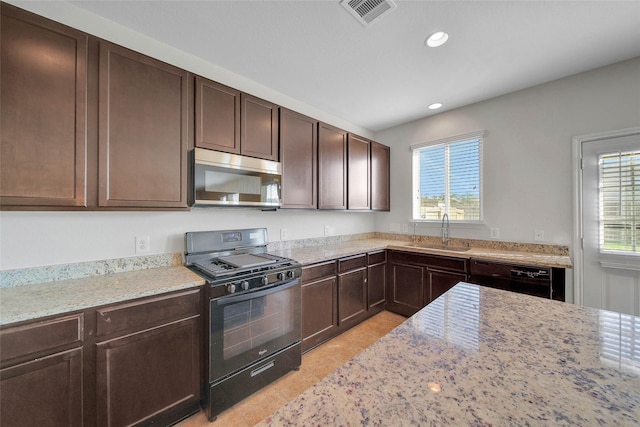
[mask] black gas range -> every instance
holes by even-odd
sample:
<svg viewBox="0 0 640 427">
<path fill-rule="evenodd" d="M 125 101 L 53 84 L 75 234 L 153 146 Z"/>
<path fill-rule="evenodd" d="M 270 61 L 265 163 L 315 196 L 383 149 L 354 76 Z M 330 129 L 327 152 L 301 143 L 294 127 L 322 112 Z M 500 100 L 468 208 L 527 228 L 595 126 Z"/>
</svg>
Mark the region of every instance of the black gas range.
<svg viewBox="0 0 640 427">
<path fill-rule="evenodd" d="M 205 408 L 211 422 L 220 413 L 271 382 L 294 369 L 298 369 L 301 363 L 301 294 L 300 285 L 301 265 L 294 260 L 267 253 L 267 229 L 254 229 L 229 230 L 185 233 L 185 265 L 207 280 L 209 295 L 209 309 L 207 315 L 208 341 L 206 350 L 208 362 L 205 373 L 207 380 L 203 387 Z"/>
</svg>

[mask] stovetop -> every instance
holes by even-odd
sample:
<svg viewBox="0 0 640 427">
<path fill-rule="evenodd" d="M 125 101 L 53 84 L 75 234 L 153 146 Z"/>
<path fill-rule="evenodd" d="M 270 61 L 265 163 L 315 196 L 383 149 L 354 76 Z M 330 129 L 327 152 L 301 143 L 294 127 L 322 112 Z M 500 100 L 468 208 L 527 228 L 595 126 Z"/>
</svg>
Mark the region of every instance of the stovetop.
<svg viewBox="0 0 640 427">
<path fill-rule="evenodd" d="M 294 260 L 267 253 L 267 234 L 266 229 L 244 229 L 240 230 L 210 231 L 206 232 L 191 232 L 185 234 L 185 266 L 197 273 L 206 279 L 211 289 L 210 294 L 218 296 L 240 292 L 248 292 L 261 288 L 265 288 L 287 283 L 300 277 L 301 273 L 301 265 Z"/>
<path fill-rule="evenodd" d="M 226 277 L 231 277 L 248 273 L 258 274 L 272 270 L 289 267 L 294 267 L 298 264 L 290 259 L 266 253 L 253 253 L 243 252 L 230 254 L 226 251 L 223 255 L 217 255 L 213 254 L 204 256 L 200 255 L 198 260 L 193 260 L 187 263 L 206 275 L 208 279 L 214 280 Z"/>
</svg>

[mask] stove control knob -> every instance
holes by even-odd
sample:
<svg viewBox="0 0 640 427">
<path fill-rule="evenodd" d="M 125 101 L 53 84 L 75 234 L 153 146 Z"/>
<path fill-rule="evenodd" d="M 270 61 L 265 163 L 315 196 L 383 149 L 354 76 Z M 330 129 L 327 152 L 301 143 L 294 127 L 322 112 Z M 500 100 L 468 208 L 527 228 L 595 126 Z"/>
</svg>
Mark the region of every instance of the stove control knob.
<svg viewBox="0 0 640 427">
<path fill-rule="evenodd" d="M 236 284 L 229 284 L 227 287 L 227 289 L 228 293 L 232 294 L 236 292 Z"/>
<path fill-rule="evenodd" d="M 241 286 L 242 290 L 248 290 L 249 288 L 249 282 L 245 280 L 241 282 Z"/>
<path fill-rule="evenodd" d="M 262 276 L 261 281 L 261 285 L 267 285 L 269 282 L 268 277 L 266 276 Z"/>
<path fill-rule="evenodd" d="M 290 279 L 294 277 L 294 271 L 292 270 L 286 272 L 286 277 Z"/>
<path fill-rule="evenodd" d="M 278 280 L 284 280 L 285 276 L 286 275 L 282 272 L 278 273 L 277 276 Z"/>
</svg>

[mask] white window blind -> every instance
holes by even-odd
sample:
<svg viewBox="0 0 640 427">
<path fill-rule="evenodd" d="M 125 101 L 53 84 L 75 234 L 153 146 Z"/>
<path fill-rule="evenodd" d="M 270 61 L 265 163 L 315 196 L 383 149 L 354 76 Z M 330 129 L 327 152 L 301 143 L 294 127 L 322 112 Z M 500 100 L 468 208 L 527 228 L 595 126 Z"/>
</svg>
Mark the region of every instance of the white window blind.
<svg viewBox="0 0 640 427">
<path fill-rule="evenodd" d="M 482 133 L 477 132 L 446 140 L 447 142 L 430 145 L 421 144 L 413 147 L 413 220 L 440 220 L 446 212 L 450 221 L 482 221 L 481 197 Z"/>
<path fill-rule="evenodd" d="M 599 156 L 599 198 L 600 220 L 600 249 L 604 252 L 640 253 L 640 151 L 632 152 L 617 152 Z"/>
</svg>

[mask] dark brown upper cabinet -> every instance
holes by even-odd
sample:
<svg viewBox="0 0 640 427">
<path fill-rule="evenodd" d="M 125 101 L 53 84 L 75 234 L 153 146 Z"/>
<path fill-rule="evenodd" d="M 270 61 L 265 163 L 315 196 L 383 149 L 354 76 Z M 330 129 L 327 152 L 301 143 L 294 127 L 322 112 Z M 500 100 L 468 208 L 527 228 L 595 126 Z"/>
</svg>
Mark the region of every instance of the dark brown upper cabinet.
<svg viewBox="0 0 640 427">
<path fill-rule="evenodd" d="M 243 93 L 241 95 L 241 141 L 240 146 L 241 150 L 241 154 L 264 159 L 278 161 L 278 106 L 262 99 Z"/>
<path fill-rule="evenodd" d="M 262 99 L 244 93 L 216 82 L 197 76 L 196 80 L 195 109 L 195 146 L 234 154 L 238 154 L 270 160 L 278 161 L 278 132 L 279 128 L 278 111 L 278 106 Z"/>
<path fill-rule="evenodd" d="M 1 2 L 1 61 L 1 104 L 0 203 L 4 206 L 36 206 L 81 207 L 86 205 L 87 175 L 87 91 L 88 35 L 76 30 L 21 10 Z"/>
<path fill-rule="evenodd" d="M 98 206 L 168 208 L 187 207 L 187 154 L 189 146 L 190 112 L 190 74 L 186 71 L 119 46 L 102 41 L 100 45 L 99 86 L 99 181 Z"/>
<path fill-rule="evenodd" d="M 319 123 L 318 130 L 318 209 L 347 209 L 347 132 L 324 123 Z"/>
<path fill-rule="evenodd" d="M 315 209 L 317 205 L 317 125 L 319 121 L 284 108 L 280 108 L 280 160 L 283 168 L 282 189 L 282 208 L 294 208 Z"/>
<path fill-rule="evenodd" d="M 348 203 L 347 205 L 349 210 L 368 210 L 371 208 L 370 201 L 370 140 L 352 134 L 348 134 Z"/>
<path fill-rule="evenodd" d="M 198 76 L 196 76 L 195 83 L 196 87 L 195 96 L 195 146 L 215 150 L 236 154 L 240 154 L 240 91 Z"/>
<path fill-rule="evenodd" d="M 390 211 L 390 148 L 382 144 L 372 141 L 371 144 L 371 209 L 379 211 Z"/>
</svg>

